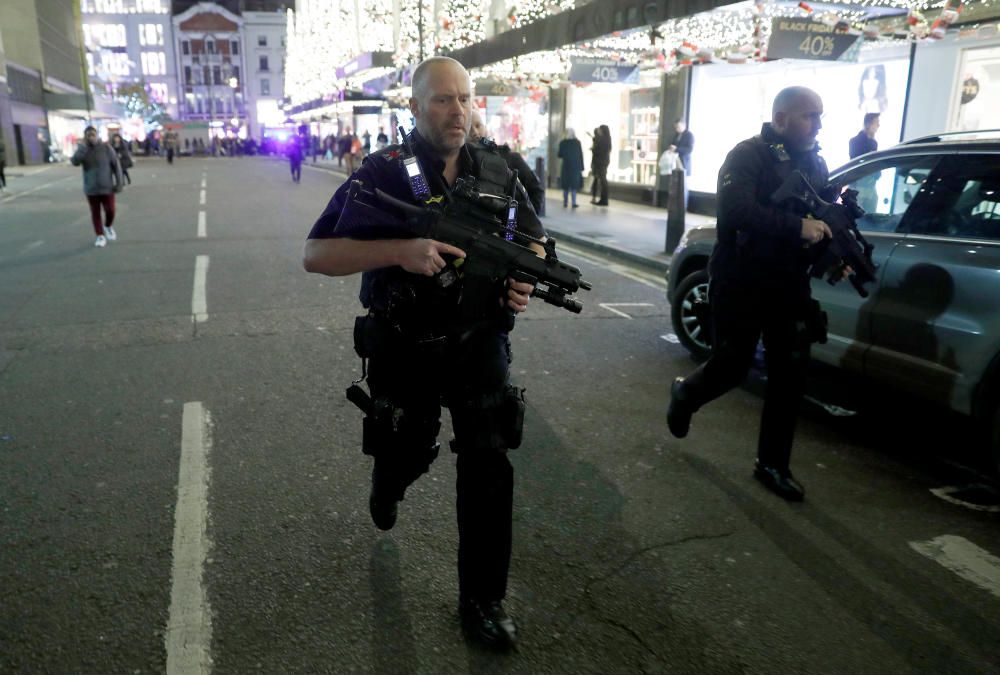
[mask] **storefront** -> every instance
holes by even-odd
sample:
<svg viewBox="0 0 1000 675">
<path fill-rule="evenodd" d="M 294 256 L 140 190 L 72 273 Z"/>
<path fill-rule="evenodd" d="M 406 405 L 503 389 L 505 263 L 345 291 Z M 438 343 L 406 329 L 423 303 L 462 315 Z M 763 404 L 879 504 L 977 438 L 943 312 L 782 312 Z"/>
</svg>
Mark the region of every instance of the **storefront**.
<svg viewBox="0 0 1000 675">
<path fill-rule="evenodd" d="M 824 115 L 818 141 L 827 164 L 832 169 L 848 162 L 848 141 L 862 129 L 864 114 L 871 112 L 880 112 L 880 127 L 876 139 L 882 148 L 894 145 L 900 141 L 906 104 L 909 45 L 902 45 L 863 53 L 858 62 L 781 60 L 763 63 L 739 64 L 717 64 L 693 67 L 688 127 L 695 137 L 688 187 L 693 191 L 716 193 L 718 172 L 728 153 L 737 143 L 758 133 L 763 123 L 771 119 L 771 105 L 776 94 L 786 86 L 801 85 L 815 90 L 824 102 Z"/>
<path fill-rule="evenodd" d="M 475 83 L 476 103 L 487 130 L 487 135 L 499 144 L 505 144 L 525 158 L 530 167 L 534 167 L 537 158 L 546 158 L 548 152 L 549 98 L 547 88 L 537 87 L 532 88 L 512 86 L 496 80 L 482 80 Z"/>
<path fill-rule="evenodd" d="M 590 164 L 590 148 L 596 127 L 607 125 L 610 131 L 612 152 L 608 175 L 609 182 L 652 188 L 656 182 L 656 166 L 660 144 L 662 71 L 655 69 L 640 70 L 637 64 L 576 59 L 571 67 L 566 100 L 566 129 L 573 129 L 583 145 L 586 165 Z"/>
</svg>

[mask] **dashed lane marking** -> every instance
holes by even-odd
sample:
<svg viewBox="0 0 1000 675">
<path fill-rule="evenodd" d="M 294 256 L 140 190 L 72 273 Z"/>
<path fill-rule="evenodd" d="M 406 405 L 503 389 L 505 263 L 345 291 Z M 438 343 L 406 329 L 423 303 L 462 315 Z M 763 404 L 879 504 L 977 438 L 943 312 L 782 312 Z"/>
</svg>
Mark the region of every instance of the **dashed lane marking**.
<svg viewBox="0 0 1000 675">
<path fill-rule="evenodd" d="M 648 307 L 655 306 L 651 303 L 599 303 L 599 306 L 611 312 L 619 315 L 627 319 L 632 319 L 632 316 L 620 310 L 616 309 L 616 307 Z"/>
<path fill-rule="evenodd" d="M 207 188 L 206 187 L 206 179 L 204 175 L 202 176 L 200 187 L 203 189 Z"/>
<path fill-rule="evenodd" d="M 200 205 L 204 205 L 206 202 L 206 192 L 203 188 L 200 192 L 199 203 Z"/>
<path fill-rule="evenodd" d="M 579 249 L 559 243 L 559 253 L 569 257 L 583 260 L 617 275 L 621 276 L 658 290 L 666 291 L 666 283 L 663 279 L 652 274 L 648 274 L 623 265 L 605 260 L 584 253 Z"/>
<path fill-rule="evenodd" d="M 206 211 L 199 211 L 198 217 L 197 232 L 197 238 L 205 238 L 207 234 L 206 215 Z"/>
<path fill-rule="evenodd" d="M 910 547 L 922 555 L 940 564 L 961 577 L 1000 598 L 1000 559 L 962 537 L 951 535 L 943 535 L 924 542 L 909 542 Z"/>
<path fill-rule="evenodd" d="M 37 240 L 28 244 L 21 250 L 20 254 L 24 254 L 44 244 L 44 240 Z"/>
<path fill-rule="evenodd" d="M 183 407 L 181 450 L 173 543 L 173 558 L 171 576 L 171 599 L 165 637 L 167 675 L 207 675 L 211 670 L 211 612 L 204 584 L 204 566 L 210 546 L 207 528 L 208 518 L 209 457 L 211 446 L 211 419 L 201 402 L 186 402 Z"/>
<path fill-rule="evenodd" d="M 192 314 L 193 322 L 198 323 L 204 322 L 208 320 L 206 289 L 207 277 L 207 273 L 209 265 L 209 256 L 205 255 L 198 255 L 196 259 L 192 297 Z"/>
</svg>

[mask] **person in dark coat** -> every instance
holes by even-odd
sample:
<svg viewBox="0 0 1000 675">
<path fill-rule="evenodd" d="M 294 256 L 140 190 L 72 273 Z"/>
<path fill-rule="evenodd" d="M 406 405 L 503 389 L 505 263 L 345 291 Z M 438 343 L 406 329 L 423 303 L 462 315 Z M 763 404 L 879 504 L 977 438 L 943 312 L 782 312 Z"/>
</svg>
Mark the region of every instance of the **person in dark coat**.
<svg viewBox="0 0 1000 675">
<path fill-rule="evenodd" d="M 573 129 L 566 129 L 566 137 L 560 143 L 558 147 L 558 157 L 562 160 L 560 178 L 560 186 L 563 191 L 563 208 L 568 207 L 571 195 L 572 208 L 577 208 L 577 192 L 583 187 L 583 178 L 584 162 L 581 142 L 577 139 Z"/>
<path fill-rule="evenodd" d="M 497 145 L 488 138 L 486 127 L 479 113 L 473 108 L 471 125 L 468 142 L 473 143 L 485 141 L 484 146 L 495 149 L 498 154 L 502 157 L 511 171 L 516 172 L 518 179 L 524 187 L 530 202 L 536 214 L 540 214 L 545 197 L 545 191 L 535 174 L 521 155 L 511 150 L 508 145 Z"/>
<path fill-rule="evenodd" d="M 691 155 L 693 150 L 694 140 L 693 134 L 687 129 L 685 121 L 679 118 L 674 123 L 675 135 L 668 149 L 675 151 L 681 162 L 686 176 L 691 176 Z"/>
<path fill-rule="evenodd" d="M 115 134 L 112 139 L 111 144 L 118 157 L 123 177 L 127 184 L 131 185 L 131 180 L 128 171 L 133 165 L 133 161 L 127 145 L 120 134 Z"/>
<path fill-rule="evenodd" d="M 602 125 L 595 130 L 592 152 L 591 169 L 594 179 L 592 187 L 592 204 L 604 206 L 608 205 L 608 189 L 607 172 L 610 166 L 611 144 L 610 128 L 606 125 Z"/>
<path fill-rule="evenodd" d="M 75 166 L 82 166 L 84 192 L 90 207 L 93 227 L 96 234 L 95 247 L 105 247 L 108 241 L 114 241 L 118 238 L 113 226 L 115 216 L 115 193 L 120 192 L 123 184 L 118 156 L 110 146 L 100 140 L 96 128 L 87 126 L 84 133 L 85 137 L 84 142 L 80 143 L 70 162 Z M 104 221 L 102 224 L 101 213 L 102 206 L 104 210 Z"/>
<path fill-rule="evenodd" d="M 863 120 L 863 129 L 854 137 L 852 137 L 849 143 L 849 157 L 852 159 L 863 154 L 876 151 L 878 148 L 878 144 L 874 137 L 880 125 L 880 113 L 865 113 Z"/>
<path fill-rule="evenodd" d="M 308 138 L 297 135 L 290 139 L 287 149 L 287 154 L 289 158 L 292 180 L 296 183 L 300 182 L 303 157 L 303 145 L 308 142 Z"/>
<path fill-rule="evenodd" d="M 760 134 L 740 143 L 729 153 L 719 172 L 717 241 L 709 262 L 709 301 L 712 325 L 711 357 L 690 375 L 673 381 L 667 416 L 668 429 L 677 439 L 687 436 L 693 413 L 742 382 L 753 361 L 758 342 L 763 334 L 768 380 L 759 433 L 754 477 L 770 490 L 788 501 L 802 501 L 805 491 L 789 470 L 796 419 L 804 391 L 811 342 L 825 341 L 825 321 L 818 303 L 811 299 L 809 248 L 833 236 L 828 225 L 797 204 L 773 204 L 770 197 L 793 170 L 798 170 L 829 199 L 837 197 L 823 189 L 829 177 L 826 162 L 820 157 L 816 137 L 822 125 L 823 104 L 818 94 L 806 87 L 789 87 L 778 92 L 772 107 L 772 122 L 764 124 Z"/>
</svg>

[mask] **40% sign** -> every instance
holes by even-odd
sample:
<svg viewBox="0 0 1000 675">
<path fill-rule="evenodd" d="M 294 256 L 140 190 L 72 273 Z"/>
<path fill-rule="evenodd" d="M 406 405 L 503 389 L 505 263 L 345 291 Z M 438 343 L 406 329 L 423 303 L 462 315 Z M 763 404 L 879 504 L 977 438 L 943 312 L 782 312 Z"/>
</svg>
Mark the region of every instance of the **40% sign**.
<svg viewBox="0 0 1000 675">
<path fill-rule="evenodd" d="M 802 40 L 798 48 L 803 54 L 813 57 L 827 57 L 833 54 L 835 43 L 833 37 L 826 37 L 819 35 L 814 36 L 808 36 Z"/>
</svg>

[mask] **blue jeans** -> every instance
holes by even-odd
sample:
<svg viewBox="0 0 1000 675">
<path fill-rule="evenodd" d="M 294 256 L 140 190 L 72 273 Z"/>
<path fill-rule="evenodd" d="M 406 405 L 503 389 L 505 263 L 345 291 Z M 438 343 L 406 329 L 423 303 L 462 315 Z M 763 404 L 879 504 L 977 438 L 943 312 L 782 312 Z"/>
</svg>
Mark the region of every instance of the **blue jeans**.
<svg viewBox="0 0 1000 675">
<path fill-rule="evenodd" d="M 563 188 L 563 203 L 564 207 L 568 205 L 568 200 L 570 193 L 572 196 L 572 204 L 575 206 L 577 203 L 577 190 L 572 188 Z"/>
</svg>

